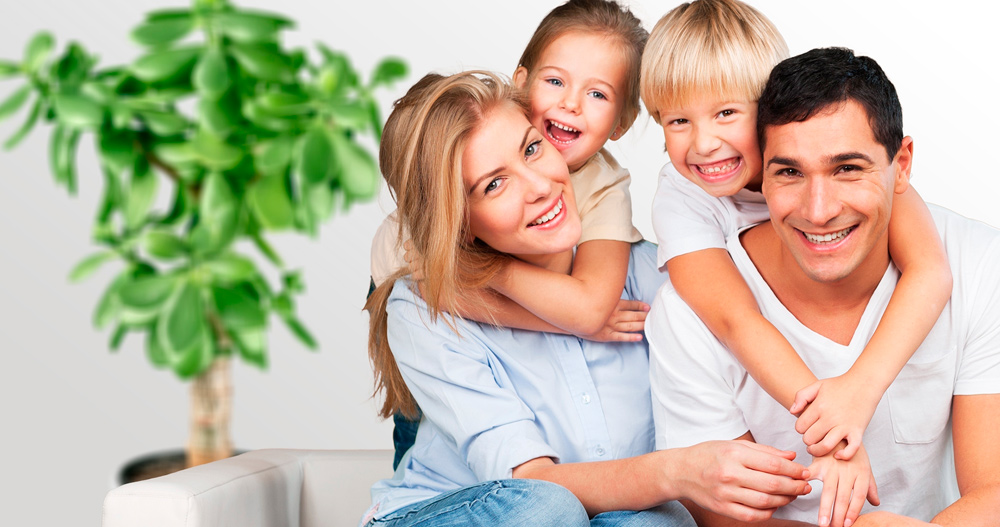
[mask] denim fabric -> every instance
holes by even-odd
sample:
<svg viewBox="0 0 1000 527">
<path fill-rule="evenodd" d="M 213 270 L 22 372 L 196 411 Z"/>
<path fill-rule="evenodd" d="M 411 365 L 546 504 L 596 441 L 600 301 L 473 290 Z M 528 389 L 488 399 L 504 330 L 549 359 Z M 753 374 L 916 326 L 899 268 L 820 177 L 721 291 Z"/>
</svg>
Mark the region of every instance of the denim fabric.
<svg viewBox="0 0 1000 527">
<path fill-rule="evenodd" d="M 485 482 L 466 487 L 396 510 L 382 518 L 370 520 L 365 527 L 401 527 L 405 526 L 428 527 L 516 525 L 520 527 L 578 526 L 625 527 L 695 527 L 695 523 L 685 508 L 675 501 L 644 511 L 614 511 L 598 515 L 591 520 L 579 500 L 565 488 L 550 482 L 526 479 L 509 479 Z"/>
<path fill-rule="evenodd" d="M 421 415 L 420 413 L 413 421 L 399 414 L 393 414 L 394 427 L 393 432 L 393 442 L 395 450 L 393 464 L 393 470 L 396 470 L 402 458 L 408 449 L 413 446 L 416 437 Z"/>
</svg>

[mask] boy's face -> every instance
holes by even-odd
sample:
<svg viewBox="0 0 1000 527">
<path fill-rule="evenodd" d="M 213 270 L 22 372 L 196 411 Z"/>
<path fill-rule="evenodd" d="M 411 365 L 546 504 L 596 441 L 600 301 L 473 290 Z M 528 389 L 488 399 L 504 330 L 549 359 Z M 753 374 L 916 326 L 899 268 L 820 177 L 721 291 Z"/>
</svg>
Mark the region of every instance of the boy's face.
<svg viewBox="0 0 1000 527">
<path fill-rule="evenodd" d="M 679 173 L 711 195 L 717 197 L 730 196 L 745 188 L 759 191 L 761 180 L 761 156 L 756 135 L 756 102 L 720 100 L 714 97 L 694 97 L 683 107 L 666 109 L 660 113 L 660 121 L 664 132 L 665 148 L 672 163 Z"/>
<path fill-rule="evenodd" d="M 625 130 L 618 124 L 625 96 L 624 89 L 626 69 L 617 45 L 606 37 L 597 34 L 572 31 L 555 38 L 542 52 L 535 72 L 529 72 L 521 66 L 514 74 L 514 83 L 521 88 L 527 88 L 530 104 L 530 121 L 556 149 L 561 152 L 571 171 L 577 170 L 610 139 L 616 139 Z"/>
</svg>

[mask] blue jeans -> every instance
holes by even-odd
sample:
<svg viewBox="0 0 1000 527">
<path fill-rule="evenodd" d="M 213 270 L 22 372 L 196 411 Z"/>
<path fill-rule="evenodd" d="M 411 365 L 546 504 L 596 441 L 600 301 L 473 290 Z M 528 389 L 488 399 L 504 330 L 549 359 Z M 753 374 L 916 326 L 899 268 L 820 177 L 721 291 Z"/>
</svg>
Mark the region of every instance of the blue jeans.
<svg viewBox="0 0 1000 527">
<path fill-rule="evenodd" d="M 369 521 L 365 527 L 445 527 L 456 526 L 491 527 L 501 525 L 510 525 L 520 527 L 579 526 L 664 527 L 695 527 L 695 523 L 685 508 L 676 501 L 643 511 L 614 511 L 600 514 L 590 519 L 582 504 L 570 491 L 559 485 L 545 481 L 526 479 L 507 479 L 476 484 L 434 497 L 390 513 L 381 519 Z"/>
</svg>

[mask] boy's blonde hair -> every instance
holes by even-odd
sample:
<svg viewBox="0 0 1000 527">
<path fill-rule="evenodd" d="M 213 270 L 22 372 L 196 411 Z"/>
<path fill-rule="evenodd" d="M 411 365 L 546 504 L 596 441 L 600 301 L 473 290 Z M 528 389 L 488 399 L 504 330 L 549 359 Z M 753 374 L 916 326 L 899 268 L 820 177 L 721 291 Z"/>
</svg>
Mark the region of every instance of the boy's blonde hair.
<svg viewBox="0 0 1000 527">
<path fill-rule="evenodd" d="M 605 36 L 618 44 L 626 66 L 623 107 L 617 125 L 621 127 L 623 134 L 633 124 L 640 110 L 639 91 L 641 57 L 649 34 L 643 27 L 641 21 L 626 7 L 610 0 L 570 0 L 564 4 L 555 8 L 544 17 L 530 39 L 519 61 L 519 66 L 527 69 L 529 82 L 534 79 L 538 61 L 546 47 L 566 33 L 575 31 Z"/>
<path fill-rule="evenodd" d="M 423 257 L 422 295 L 433 320 L 443 312 L 461 314 L 456 302 L 460 295 L 467 302 L 487 302 L 475 293 L 483 290 L 490 279 L 501 270 L 507 257 L 471 237 L 465 186 L 461 170 L 463 154 L 473 133 L 496 111 L 508 105 L 526 112 L 526 100 L 507 81 L 491 73 L 470 71 L 445 77 L 437 74 L 427 74 L 395 103 L 384 129 L 380 145 L 380 169 L 396 201 L 400 226 L 407 229 L 415 250 Z M 369 355 L 375 374 L 375 394 L 386 393 L 379 415 L 386 418 L 397 412 L 411 418 L 416 416 L 416 403 L 404 383 L 387 342 L 387 300 L 396 280 L 409 272 L 404 269 L 396 272 L 371 294 L 365 308 L 370 312 Z"/>
<path fill-rule="evenodd" d="M 772 68 L 788 56 L 787 45 L 775 26 L 762 13 L 738 0 L 697 0 L 676 7 L 661 18 L 653 29 L 643 54 L 641 69 L 641 96 L 647 110 L 659 125 L 662 110 L 686 106 L 694 96 L 709 96 L 724 99 L 756 101 L 762 92 Z"/>
</svg>

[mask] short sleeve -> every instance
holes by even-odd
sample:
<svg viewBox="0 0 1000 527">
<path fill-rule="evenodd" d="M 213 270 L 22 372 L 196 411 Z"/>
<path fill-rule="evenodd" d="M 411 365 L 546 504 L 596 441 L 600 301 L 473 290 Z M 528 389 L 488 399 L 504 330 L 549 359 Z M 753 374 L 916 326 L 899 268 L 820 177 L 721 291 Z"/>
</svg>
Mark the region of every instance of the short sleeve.
<svg viewBox="0 0 1000 527">
<path fill-rule="evenodd" d="M 581 218 L 582 230 L 580 243 L 592 240 L 611 240 L 632 243 L 642 240 L 642 236 L 632 223 L 631 199 L 629 190 L 630 178 L 628 171 L 622 168 L 608 151 L 602 149 L 580 169 L 572 174 L 571 178 Z"/>
<path fill-rule="evenodd" d="M 955 395 L 1000 394 L 1000 232 L 981 223 L 965 221 L 960 230 L 949 225 L 944 228 L 952 230 L 946 234 L 949 257 L 957 252 L 949 239 L 956 236 L 965 238 L 963 246 L 969 249 L 959 254 L 959 258 L 950 257 L 952 269 L 959 286 L 960 299 L 952 298 L 952 302 L 959 300 L 964 306 L 961 316 L 967 319 L 962 357 L 954 391 Z"/>
<path fill-rule="evenodd" d="M 730 440 L 741 436 L 750 429 L 736 400 L 736 388 L 747 375 L 737 361 L 719 342 L 669 285 L 664 285 L 654 300 L 646 321 L 646 333 L 650 348 L 650 378 L 655 431 L 656 449 L 685 447 L 709 440 Z"/>
<path fill-rule="evenodd" d="M 518 397 L 500 363 L 491 356 L 488 339 L 477 324 L 459 319 L 454 321 L 461 334 L 461 338 L 440 318 L 432 323 L 422 301 L 410 292 L 404 279 L 396 284 L 387 307 L 389 344 L 405 382 L 427 419 L 432 422 L 480 481 L 509 478 L 513 468 L 529 460 L 540 457 L 559 458 L 553 448 L 547 444 L 535 422 L 535 415 Z"/>
<path fill-rule="evenodd" d="M 371 249 L 371 276 L 376 285 L 380 285 L 392 274 L 406 265 L 403 256 L 404 252 L 398 238 L 399 223 L 397 217 L 397 212 L 393 211 L 383 221 L 378 228 L 373 239 Z M 404 231 L 404 240 L 408 235 Z"/>
<path fill-rule="evenodd" d="M 718 203 L 718 199 L 709 195 L 685 179 L 668 163 L 661 171 L 652 205 L 652 221 L 658 247 L 658 263 L 661 267 L 669 260 L 677 256 L 704 249 L 726 247 L 726 233 L 722 218 L 724 212 Z"/>
</svg>

